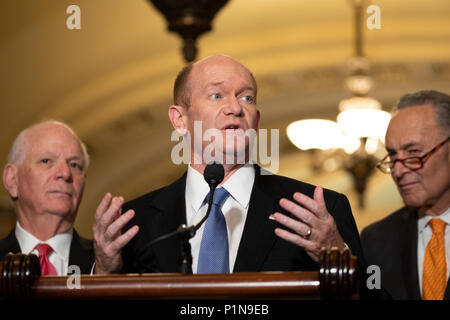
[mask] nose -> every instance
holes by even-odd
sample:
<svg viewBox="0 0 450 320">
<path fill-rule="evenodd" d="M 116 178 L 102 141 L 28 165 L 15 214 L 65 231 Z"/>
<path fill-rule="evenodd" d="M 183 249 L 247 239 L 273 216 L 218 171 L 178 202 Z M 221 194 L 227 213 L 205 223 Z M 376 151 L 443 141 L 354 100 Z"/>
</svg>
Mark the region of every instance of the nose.
<svg viewBox="0 0 450 320">
<path fill-rule="evenodd" d="M 238 117 L 242 116 L 243 112 L 243 109 L 238 98 L 234 96 L 230 99 L 230 101 L 225 110 L 226 114 L 231 114 L 237 117 Z"/>
<path fill-rule="evenodd" d="M 69 164 L 63 161 L 60 161 L 56 168 L 56 178 L 58 179 L 62 179 L 66 181 L 70 181 L 72 177 L 72 172 L 70 166 L 69 168 Z"/>
<path fill-rule="evenodd" d="M 399 179 L 406 173 L 412 171 L 404 165 L 401 161 L 395 161 L 394 164 L 393 168 L 391 170 L 391 175 L 392 175 L 394 179 Z"/>
</svg>

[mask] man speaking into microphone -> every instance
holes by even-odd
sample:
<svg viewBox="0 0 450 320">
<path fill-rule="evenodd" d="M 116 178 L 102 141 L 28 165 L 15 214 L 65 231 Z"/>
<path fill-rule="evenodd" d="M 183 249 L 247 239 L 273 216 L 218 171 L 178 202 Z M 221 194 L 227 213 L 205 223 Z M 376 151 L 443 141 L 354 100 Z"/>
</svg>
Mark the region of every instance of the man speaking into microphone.
<svg viewBox="0 0 450 320">
<path fill-rule="evenodd" d="M 155 239 L 174 232 L 182 225 L 193 226 L 200 222 L 208 210 L 210 188 L 203 175 L 209 161 L 205 161 L 203 152 L 206 147 L 214 150 L 214 159 L 223 158 L 224 178 L 215 190 L 208 218 L 189 241 L 191 246 L 193 273 L 214 273 L 317 270 L 321 247 L 349 247 L 354 255 L 363 260 L 359 237 L 348 200 L 344 195 L 281 176 L 262 174 L 263 169 L 249 162 L 249 139 L 244 139 L 244 143 L 228 143 L 249 130 L 257 130 L 260 117 L 256 102 L 257 90 L 256 82 L 250 71 L 234 59 L 221 55 L 215 55 L 186 66 L 179 74 L 174 84 L 174 104 L 168 108 L 169 117 L 174 130 L 194 136 L 194 122 L 201 121 L 203 132 L 212 129 L 218 130 L 222 139 L 215 139 L 212 146 L 210 141 L 191 141 L 191 161 L 186 172 L 180 179 L 169 185 L 124 204 L 124 198 L 105 195 L 96 212 L 94 229 L 94 245 L 96 257 L 95 274 L 118 273 L 179 272 L 181 249 L 179 237 L 169 237 L 149 245 Z M 247 154 L 244 163 L 235 160 L 243 153 Z"/>
</svg>

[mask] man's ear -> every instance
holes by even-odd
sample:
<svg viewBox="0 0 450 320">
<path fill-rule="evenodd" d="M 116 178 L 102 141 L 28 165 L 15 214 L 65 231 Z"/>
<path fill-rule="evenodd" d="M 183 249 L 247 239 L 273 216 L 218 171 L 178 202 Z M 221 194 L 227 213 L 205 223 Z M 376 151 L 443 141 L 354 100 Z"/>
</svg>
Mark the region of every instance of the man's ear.
<svg viewBox="0 0 450 320">
<path fill-rule="evenodd" d="M 172 124 L 173 128 L 179 132 L 180 134 L 184 134 L 187 130 L 186 115 L 186 110 L 183 106 L 175 105 L 171 105 L 169 108 L 168 112 L 169 118 Z"/>
<path fill-rule="evenodd" d="M 18 197 L 18 167 L 12 164 L 8 164 L 4 167 L 3 172 L 3 182 L 4 186 L 12 199 L 17 199 Z"/>
</svg>

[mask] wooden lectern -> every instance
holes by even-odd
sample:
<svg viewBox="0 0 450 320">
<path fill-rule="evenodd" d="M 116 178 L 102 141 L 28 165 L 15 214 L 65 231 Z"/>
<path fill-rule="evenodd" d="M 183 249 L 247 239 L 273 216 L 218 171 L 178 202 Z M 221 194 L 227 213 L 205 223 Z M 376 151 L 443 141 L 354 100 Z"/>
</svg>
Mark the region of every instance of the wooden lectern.
<svg viewBox="0 0 450 320">
<path fill-rule="evenodd" d="M 40 266 L 37 256 L 21 254 L 7 254 L 1 262 L 0 267 L 0 299 L 16 298 L 23 299 L 287 299 L 357 299 L 359 283 L 357 277 L 357 258 L 351 255 L 349 249 L 341 250 L 334 248 L 330 250 L 322 250 L 319 262 L 319 271 L 277 272 L 236 273 L 228 274 L 198 274 L 192 275 L 172 274 L 135 274 L 99 275 L 40 276 Z"/>
</svg>

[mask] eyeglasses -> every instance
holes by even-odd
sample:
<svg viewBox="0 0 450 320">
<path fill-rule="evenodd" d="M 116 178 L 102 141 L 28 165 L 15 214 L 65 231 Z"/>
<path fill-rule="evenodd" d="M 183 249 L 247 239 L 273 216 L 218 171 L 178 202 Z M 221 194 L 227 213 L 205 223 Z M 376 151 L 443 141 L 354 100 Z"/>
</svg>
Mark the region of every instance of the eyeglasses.
<svg viewBox="0 0 450 320">
<path fill-rule="evenodd" d="M 450 140 L 450 136 L 421 157 L 411 157 L 403 159 L 396 159 L 392 161 L 389 157 L 389 154 L 385 157 L 377 164 L 377 168 L 382 172 L 387 174 L 391 173 L 394 167 L 396 162 L 401 162 L 404 166 L 413 171 L 418 170 L 422 168 L 426 160 L 443 145 Z"/>
</svg>

